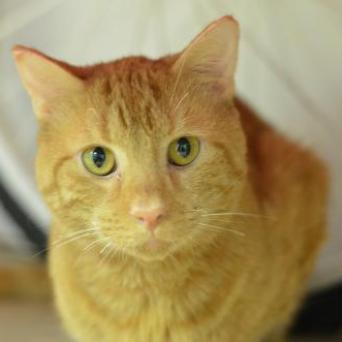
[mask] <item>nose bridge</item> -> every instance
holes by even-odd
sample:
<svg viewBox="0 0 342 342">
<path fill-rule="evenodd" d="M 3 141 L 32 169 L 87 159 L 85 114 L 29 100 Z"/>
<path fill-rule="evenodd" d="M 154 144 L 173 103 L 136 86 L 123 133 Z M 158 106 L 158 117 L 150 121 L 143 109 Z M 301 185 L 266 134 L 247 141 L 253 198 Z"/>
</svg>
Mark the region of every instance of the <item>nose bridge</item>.
<svg viewBox="0 0 342 342">
<path fill-rule="evenodd" d="M 163 196 L 162 180 L 160 175 L 156 169 L 151 168 L 151 169 L 140 173 L 132 182 L 131 187 L 131 197 L 128 204 L 128 213 L 133 217 L 147 229 L 152 232 L 154 231 L 164 216 L 166 207 L 165 200 Z"/>
<path fill-rule="evenodd" d="M 135 147 L 134 152 L 134 157 L 132 154 L 132 160 L 135 160 L 134 165 L 131 165 L 131 170 L 135 170 L 131 174 L 130 180 L 131 187 L 136 189 L 137 194 L 147 195 L 156 197 L 161 192 L 162 186 L 162 173 L 161 166 L 158 162 L 159 158 L 158 148 L 155 141 L 145 136 L 144 135 L 144 139 L 141 139 L 141 143 Z"/>
<path fill-rule="evenodd" d="M 152 204 L 157 201 L 157 199 L 162 197 L 163 183 L 162 172 L 160 163 L 158 161 L 158 152 L 152 141 L 146 141 L 146 136 L 139 146 L 135 146 L 134 150 L 129 158 L 130 160 L 129 170 L 127 170 L 125 180 L 125 185 L 129 192 L 131 201 L 139 202 L 139 198 L 144 198 L 144 203 L 148 202 Z"/>
<path fill-rule="evenodd" d="M 160 156 L 158 142 L 150 136 L 146 135 L 146 132 L 138 131 L 136 135 L 139 139 L 135 139 L 135 144 L 130 150 L 129 160 L 130 162 L 129 168 L 126 172 L 126 177 L 123 177 L 125 198 L 125 205 L 128 212 L 133 215 L 151 220 L 158 217 L 163 213 L 165 206 L 165 194 L 162 165 L 160 162 Z"/>
<path fill-rule="evenodd" d="M 160 174 L 154 170 L 150 170 L 149 173 L 147 169 L 145 172 L 141 172 L 132 182 L 130 186 L 132 195 L 131 202 L 142 207 L 156 207 L 160 205 L 162 201 L 162 195 L 163 191 L 162 180 Z"/>
</svg>

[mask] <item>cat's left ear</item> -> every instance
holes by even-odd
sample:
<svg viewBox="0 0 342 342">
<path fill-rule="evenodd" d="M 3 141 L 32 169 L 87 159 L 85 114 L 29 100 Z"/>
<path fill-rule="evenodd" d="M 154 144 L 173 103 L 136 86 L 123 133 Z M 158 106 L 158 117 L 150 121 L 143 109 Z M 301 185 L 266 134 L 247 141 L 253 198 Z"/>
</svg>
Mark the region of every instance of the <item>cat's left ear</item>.
<svg viewBox="0 0 342 342">
<path fill-rule="evenodd" d="M 236 20 L 228 15 L 211 24 L 199 34 L 179 56 L 174 65 L 173 70 L 178 78 L 193 86 L 203 86 L 208 90 L 213 91 L 227 97 L 233 97 L 234 93 L 234 78 L 237 62 L 239 34 L 239 26 Z"/>
<path fill-rule="evenodd" d="M 49 106 L 50 102 L 57 98 L 69 95 L 82 90 L 84 86 L 83 81 L 73 73 L 73 68 L 72 66 L 53 59 L 33 49 L 21 46 L 17 46 L 12 50 L 14 56 L 18 71 L 24 86 L 32 98 L 33 107 L 39 120 L 49 115 Z M 77 70 L 76 66 L 74 69 Z"/>
</svg>

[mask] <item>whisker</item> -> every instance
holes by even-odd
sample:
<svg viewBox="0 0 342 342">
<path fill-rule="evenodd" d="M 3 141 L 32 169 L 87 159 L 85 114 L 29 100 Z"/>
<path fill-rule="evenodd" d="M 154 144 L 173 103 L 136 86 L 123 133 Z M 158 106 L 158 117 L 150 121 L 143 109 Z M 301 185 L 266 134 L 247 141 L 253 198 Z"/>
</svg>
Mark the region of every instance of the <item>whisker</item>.
<svg viewBox="0 0 342 342">
<path fill-rule="evenodd" d="M 67 240 L 71 238 L 72 238 L 85 234 L 93 234 L 93 232 L 98 231 L 98 228 L 88 228 L 90 229 L 82 230 L 81 230 L 68 234 L 62 238 L 55 241 L 49 246 L 53 246 L 59 243 Z"/>
<path fill-rule="evenodd" d="M 245 217 L 258 218 L 271 219 L 275 219 L 274 217 L 265 215 L 252 213 L 238 212 L 222 212 L 210 213 L 206 212 L 208 213 L 200 214 L 201 217 L 220 216 L 236 216 Z M 196 211 L 192 211 L 195 212 L 200 212 L 200 210 Z"/>
<path fill-rule="evenodd" d="M 185 60 L 182 60 L 182 63 L 180 67 L 176 76 L 176 79 L 173 88 L 171 92 L 170 100 L 170 104 L 172 105 L 174 101 L 174 97 L 176 93 L 178 86 L 180 82 L 183 69 L 185 62 Z"/>
<path fill-rule="evenodd" d="M 106 261 L 109 260 L 107 261 L 111 260 L 113 254 L 115 254 L 112 252 L 115 252 L 115 247 L 113 243 L 112 243 L 107 254 L 104 258 L 104 262 L 103 260 L 104 263 L 106 259 Z"/>
<path fill-rule="evenodd" d="M 101 256 L 106 250 L 107 248 L 111 246 L 112 242 L 111 241 L 109 242 L 103 247 L 99 253 Z"/>
<path fill-rule="evenodd" d="M 77 235 L 73 237 L 65 239 L 66 240 L 59 241 L 56 243 L 51 244 L 49 247 L 49 249 L 55 248 L 57 247 L 61 247 L 72 242 L 76 241 L 81 238 L 90 236 L 94 235 L 93 232 L 85 232 L 85 233 Z"/>
<path fill-rule="evenodd" d="M 53 248 L 61 247 L 78 239 L 89 236 L 94 235 L 94 232 L 98 230 L 99 229 L 93 228 L 89 229 L 79 231 L 69 234 L 65 237 L 53 242 L 48 246 L 44 249 L 32 255 L 33 258 L 39 255 L 52 249 Z"/>
<path fill-rule="evenodd" d="M 234 223 L 234 224 L 237 222 L 231 221 L 233 220 L 229 217 L 225 219 L 225 217 L 222 218 L 222 220 L 220 216 L 219 218 L 213 217 L 208 217 L 206 220 L 206 222 L 211 222 L 216 223 L 214 222 L 223 223 L 229 224 Z"/>
<path fill-rule="evenodd" d="M 105 241 L 109 239 L 110 238 L 106 237 L 105 238 L 94 240 L 96 241 L 93 241 L 86 246 L 86 247 L 82 249 L 82 252 L 85 252 L 90 250 L 95 247 L 97 243 L 99 243 L 103 241 Z"/>
<path fill-rule="evenodd" d="M 88 232 L 92 231 L 99 230 L 98 228 L 89 228 L 87 229 L 81 229 L 71 233 L 66 234 L 66 238 L 74 236 L 81 233 Z"/>
<path fill-rule="evenodd" d="M 91 242 L 85 247 L 83 248 L 81 253 L 80 254 L 77 258 L 74 264 L 75 265 L 77 266 L 81 258 L 82 257 L 91 250 L 96 247 L 96 245 L 103 242 L 104 241 L 106 241 L 111 238 L 109 237 L 105 237 L 103 238 L 97 239 Z"/>
<path fill-rule="evenodd" d="M 174 111 L 176 114 L 179 107 L 185 99 L 189 96 L 190 92 L 188 91 L 189 92 L 185 92 L 185 93 L 180 99 L 176 105 L 173 110 L 174 110 Z"/>
<path fill-rule="evenodd" d="M 98 264 L 98 268 L 99 267 L 104 264 L 106 259 L 110 253 L 112 249 L 109 247 L 112 247 L 112 242 L 110 241 L 111 242 L 107 243 L 99 253 L 100 257 Z M 108 251 L 106 254 L 105 251 L 108 250 Z M 103 258 L 102 256 L 101 258 L 102 254 L 104 254 Z M 110 248 L 109 250 L 107 249 Z"/>
<path fill-rule="evenodd" d="M 223 232 L 227 231 L 242 237 L 245 237 L 246 235 L 245 233 L 229 228 L 224 227 L 211 224 L 202 222 L 200 222 L 197 224 L 204 226 L 209 227 L 218 231 Z"/>
</svg>

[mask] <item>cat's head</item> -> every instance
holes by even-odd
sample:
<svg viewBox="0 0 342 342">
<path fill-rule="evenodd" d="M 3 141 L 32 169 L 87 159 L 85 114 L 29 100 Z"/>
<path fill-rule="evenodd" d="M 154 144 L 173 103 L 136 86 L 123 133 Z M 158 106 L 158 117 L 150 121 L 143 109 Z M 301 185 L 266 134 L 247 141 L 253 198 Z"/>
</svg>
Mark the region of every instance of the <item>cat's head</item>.
<svg viewBox="0 0 342 342">
<path fill-rule="evenodd" d="M 209 26 L 181 53 L 156 60 L 134 57 L 88 67 L 75 67 L 48 57 L 32 49 L 21 47 L 13 49 L 17 66 L 23 82 L 31 97 L 40 127 L 37 163 L 37 177 L 40 189 L 53 214 L 57 229 L 72 237 L 83 231 L 77 243 L 84 246 L 95 240 L 98 248 L 127 253 L 145 260 L 161 259 L 172 253 L 207 245 L 222 233 L 227 224 L 219 220 L 215 213 L 234 210 L 238 204 L 246 175 L 245 140 L 233 102 L 234 92 L 234 74 L 237 60 L 238 24 L 230 17 L 224 17 Z"/>
</svg>

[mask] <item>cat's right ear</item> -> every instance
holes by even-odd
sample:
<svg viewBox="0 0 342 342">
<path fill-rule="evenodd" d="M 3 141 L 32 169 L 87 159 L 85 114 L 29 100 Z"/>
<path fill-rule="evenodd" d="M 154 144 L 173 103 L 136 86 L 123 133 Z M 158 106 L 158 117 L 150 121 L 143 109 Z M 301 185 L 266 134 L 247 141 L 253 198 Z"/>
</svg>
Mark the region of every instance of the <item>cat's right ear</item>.
<svg viewBox="0 0 342 342">
<path fill-rule="evenodd" d="M 234 95 L 234 76 L 236 68 L 238 55 L 239 27 L 238 22 L 232 17 L 226 16 L 209 25 L 181 52 L 173 66 L 173 70 L 177 77 L 176 82 L 184 80 L 185 83 L 203 88 L 211 92 L 215 92 L 214 96 L 222 95 L 226 98 L 232 98 Z"/>
<path fill-rule="evenodd" d="M 39 120 L 43 119 L 49 115 L 49 105 L 52 100 L 66 96 L 82 90 L 84 86 L 83 81 L 71 72 L 67 67 L 68 65 L 53 59 L 33 49 L 21 46 L 16 46 L 12 50 L 16 65 L 23 84 L 26 89 L 31 96 L 34 110 Z"/>
</svg>

